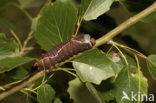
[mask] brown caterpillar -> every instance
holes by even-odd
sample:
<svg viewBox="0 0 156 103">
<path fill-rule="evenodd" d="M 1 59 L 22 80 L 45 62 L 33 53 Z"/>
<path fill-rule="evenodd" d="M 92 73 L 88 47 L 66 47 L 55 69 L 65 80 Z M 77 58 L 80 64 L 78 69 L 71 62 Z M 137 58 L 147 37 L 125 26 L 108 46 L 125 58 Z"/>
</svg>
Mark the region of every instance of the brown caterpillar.
<svg viewBox="0 0 156 103">
<path fill-rule="evenodd" d="M 54 66 L 56 64 L 62 62 L 76 54 L 85 50 L 91 49 L 95 44 L 95 39 L 90 37 L 90 35 L 86 34 L 84 35 L 79 35 L 76 37 L 71 38 L 71 39 L 61 43 L 62 44 L 60 44 L 56 46 L 46 53 L 35 62 L 32 68 L 33 69 L 37 69 L 39 71 L 45 69 L 43 68 L 47 69 Z"/>
</svg>

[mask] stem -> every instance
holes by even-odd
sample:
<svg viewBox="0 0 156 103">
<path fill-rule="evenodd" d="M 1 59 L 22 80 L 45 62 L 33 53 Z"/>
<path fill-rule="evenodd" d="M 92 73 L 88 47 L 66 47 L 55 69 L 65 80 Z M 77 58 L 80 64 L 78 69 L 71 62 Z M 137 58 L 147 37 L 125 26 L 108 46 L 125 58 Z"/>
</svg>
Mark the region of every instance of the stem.
<svg viewBox="0 0 156 103">
<path fill-rule="evenodd" d="M 124 45 L 120 45 L 120 47 L 130 50 L 137 53 L 135 54 L 145 59 L 147 59 L 147 57 L 140 52 L 132 48 L 128 47 Z"/>
<path fill-rule="evenodd" d="M 119 52 L 123 58 L 127 66 L 128 66 L 128 62 L 126 58 L 126 57 L 118 47 L 114 44 L 113 45 Z"/>
<path fill-rule="evenodd" d="M 32 99 L 37 102 L 36 98 L 35 98 L 30 94 L 29 96 L 28 92 L 27 92 L 23 90 L 20 91 L 20 92 L 28 96 Z"/>
<path fill-rule="evenodd" d="M 22 48 L 22 44 L 20 40 L 16 34 L 13 30 L 10 30 L 11 33 L 18 43 L 20 47 L 21 50 Z"/>
<path fill-rule="evenodd" d="M 12 5 L 16 7 L 22 11 L 28 18 L 31 22 L 33 18 L 32 17 L 26 10 L 22 8 L 16 3 L 10 2 L 12 3 L 7 4 L 10 5 Z"/>
<path fill-rule="evenodd" d="M 37 96 L 37 92 L 29 88 L 25 88 L 21 90 L 28 91 L 35 93 Z"/>
<path fill-rule="evenodd" d="M 130 53 L 135 54 L 133 55 L 137 55 L 145 59 L 147 59 L 147 57 L 138 51 L 129 47 L 128 47 L 124 45 L 122 45 L 118 43 L 111 40 L 107 43 L 114 45 L 115 45 L 124 49 Z"/>
<path fill-rule="evenodd" d="M 111 51 L 113 48 L 113 46 L 111 46 L 107 52 L 106 54 L 108 55 Z"/>
<path fill-rule="evenodd" d="M 62 71 L 64 71 L 72 75 L 77 78 L 79 77 L 74 73 L 65 69 L 62 69 Z"/>
<path fill-rule="evenodd" d="M 15 81 L 10 83 L 3 86 L 1 86 L 5 89 L 9 88 L 9 87 L 18 83 L 22 81 L 23 80 L 17 80 L 19 81 Z"/>
<path fill-rule="evenodd" d="M 20 52 L 20 55 L 23 56 L 27 45 L 29 41 L 32 37 L 33 32 L 30 32 L 28 35 L 28 36 L 24 42 L 24 44 Z"/>
<path fill-rule="evenodd" d="M 0 90 L 5 91 L 5 87 L 4 89 L 1 85 L 0 87 Z"/>
<path fill-rule="evenodd" d="M 135 58 L 137 63 L 138 73 L 139 77 L 139 81 L 138 84 L 139 82 L 138 92 L 138 96 L 140 96 L 141 90 L 140 91 L 141 85 L 141 80 L 140 82 L 141 78 L 141 74 L 139 61 L 137 56 L 135 54 Z M 140 103 L 140 100 L 138 100 L 138 103 Z"/>
<path fill-rule="evenodd" d="M 82 21 L 82 20 L 79 16 L 77 23 L 77 28 L 74 36 L 77 36 L 78 32 L 80 28 L 80 25 Z"/>
<path fill-rule="evenodd" d="M 41 83 L 43 84 L 41 84 L 32 90 L 34 91 L 41 87 L 41 85 L 46 83 L 47 81 L 53 77 L 54 73 L 52 73 L 49 77 L 48 79 L 43 82 Z"/>
<path fill-rule="evenodd" d="M 96 43 L 95 47 L 97 47 L 104 44 L 105 43 L 111 39 L 115 36 L 119 34 L 119 33 L 123 31 L 129 27 L 142 19 L 152 13 L 156 11 L 156 2 L 153 3 L 153 4 L 146 9 L 144 10 L 138 14 L 130 18 L 123 23 L 121 24 L 117 27 L 116 28 L 109 32 L 105 35 L 97 40 L 96 39 Z"/>
<path fill-rule="evenodd" d="M 41 9 L 40 10 L 38 14 L 37 13 L 37 17 L 40 16 L 46 5 L 47 5 L 52 2 L 50 1 L 52 0 L 49 0 L 46 2 L 45 3 Z"/>
<path fill-rule="evenodd" d="M 111 39 L 115 36 L 119 34 L 121 32 L 126 29 L 130 26 L 134 24 L 143 18 L 155 11 L 156 11 L 156 2 L 154 3 L 146 9 L 135 16 L 129 19 L 114 29 L 102 37 L 97 40 L 96 39 L 96 43 L 95 47 L 97 47 L 104 44 L 105 43 Z M 1 100 L 8 96 L 9 95 L 10 95 L 20 90 L 29 84 L 38 79 L 39 79 L 39 78 L 44 76 L 45 72 L 48 72 L 44 70 L 42 71 L 41 71 L 37 73 L 31 77 L 25 80 L 16 86 L 8 90 L 1 93 L 0 96 L 0 100 Z"/>
</svg>

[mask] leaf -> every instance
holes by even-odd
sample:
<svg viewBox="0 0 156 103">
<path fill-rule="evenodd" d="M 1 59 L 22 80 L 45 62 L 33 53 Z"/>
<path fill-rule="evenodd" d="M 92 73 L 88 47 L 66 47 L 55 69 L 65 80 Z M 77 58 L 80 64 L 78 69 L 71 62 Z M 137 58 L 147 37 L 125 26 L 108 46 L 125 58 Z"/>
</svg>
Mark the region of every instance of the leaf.
<svg viewBox="0 0 156 103">
<path fill-rule="evenodd" d="M 12 39 L 7 39 L 5 35 L 6 34 L 0 33 L 0 46 L 1 44 L 0 49 L 0 73 L 11 70 L 12 69 L 21 65 L 29 62 L 33 60 L 33 58 L 25 57 L 20 57 L 19 54 L 19 49 L 18 45 L 15 40 L 11 38 Z"/>
<path fill-rule="evenodd" d="M 106 80 L 106 79 L 116 75 L 119 70 L 117 69 L 121 69 L 120 67 L 113 62 L 103 53 L 96 49 L 92 49 L 94 50 L 90 50 L 85 52 L 73 61 L 73 65 L 76 71 L 76 72 L 80 78 L 83 82 L 91 82 L 96 84 L 100 84 L 102 80 Z"/>
<path fill-rule="evenodd" d="M 138 99 L 137 96 L 138 98 L 139 84 L 139 73 L 137 72 L 137 68 L 135 68 L 127 67 L 123 69 L 119 74 L 114 83 L 114 90 L 112 90 L 112 95 L 113 93 L 116 99 L 117 103 L 137 103 L 138 100 L 132 100 L 133 96 L 132 98 L 133 93 L 135 96 L 136 94 L 135 98 Z M 143 77 L 142 73 L 140 73 L 141 77 L 140 75 L 140 94 L 143 95 L 143 94 L 147 95 L 147 87 L 148 89 L 147 79 L 144 77 Z M 128 98 L 125 98 L 126 97 Z"/>
<path fill-rule="evenodd" d="M 37 99 L 39 102 L 40 103 L 51 103 L 55 95 L 55 90 L 48 84 L 42 84 L 41 86 L 37 91 Z"/>
<path fill-rule="evenodd" d="M 76 22 L 77 18 L 77 9 L 67 0 L 58 0 L 52 4 L 51 3 L 47 6 L 45 8 L 42 15 L 41 16 L 38 22 L 37 29 L 36 34 L 35 32 L 35 37 L 37 40 L 37 41 L 41 46 L 44 50 L 48 50 L 60 43 L 71 38 L 74 32 Z"/>
<path fill-rule="evenodd" d="M 46 0 L 18 0 L 22 8 L 27 8 L 38 7 L 42 5 Z"/>
<path fill-rule="evenodd" d="M 54 103 L 62 103 L 62 102 L 59 98 L 55 98 Z"/>
<path fill-rule="evenodd" d="M 82 18 L 87 21 L 94 19 L 95 19 L 99 16 L 103 14 L 109 10 L 111 5 L 112 4 L 114 0 L 82 0 L 81 6 L 80 9 L 80 14 L 81 18 Z"/>
<path fill-rule="evenodd" d="M 155 80 L 156 78 L 156 55 L 151 55 L 149 56 L 148 56 L 147 60 L 146 60 L 149 71 L 151 75 Z"/>
<path fill-rule="evenodd" d="M 12 77 L 14 79 L 23 79 L 27 77 L 28 75 L 28 71 L 26 71 L 26 69 L 22 67 L 19 67 L 19 68 L 11 70 L 12 71 L 6 72 L 7 75 Z"/>
<path fill-rule="evenodd" d="M 86 85 L 81 82 L 78 78 L 75 79 L 69 82 L 69 86 L 68 90 L 67 90 L 70 95 L 70 98 L 74 100 L 74 103 L 99 103 L 98 97 L 97 99 L 94 95 L 93 96 L 91 92 L 90 94 L 90 92 L 86 86 Z"/>
<path fill-rule="evenodd" d="M 104 101 L 108 101 L 106 103 L 112 100 L 114 100 L 114 96 L 111 91 L 111 90 L 115 88 L 113 88 L 113 83 L 112 83 L 114 79 L 115 78 L 111 78 L 103 81 L 102 82 L 100 85 L 94 85 L 94 87 L 96 90 L 97 94 L 101 100 L 102 101 L 105 103 Z"/>
<path fill-rule="evenodd" d="M 1 44 L 0 49 L 0 60 L 7 57 L 14 57 L 19 55 L 19 49 L 18 45 L 15 40 L 11 38 L 12 39 L 6 39 L 6 38 L 5 34 L 1 33 L 0 34 L 0 46 Z"/>
<path fill-rule="evenodd" d="M 12 69 L 24 64 L 29 62 L 35 59 L 27 57 L 26 57 L 8 57 L 4 59 L 0 59 L 0 73 L 11 70 Z"/>
<path fill-rule="evenodd" d="M 91 83 L 87 82 L 85 84 L 89 91 L 94 97 L 95 98 L 97 99 L 98 103 L 103 103 L 102 100 L 99 96 L 97 91 Z"/>
<path fill-rule="evenodd" d="M 125 6 L 129 11 L 135 14 L 140 12 L 149 6 L 153 3 L 154 3 L 155 0 L 119 0 L 119 2 Z M 144 22 L 148 22 L 155 21 L 156 20 L 155 16 L 156 18 L 155 14 L 156 15 L 154 12 L 152 15 L 151 13 L 151 15 L 146 17 L 146 18 L 143 19 Z"/>
<path fill-rule="evenodd" d="M 109 54 L 108 56 L 112 61 L 112 63 L 113 61 L 117 69 L 114 69 L 116 70 L 116 74 L 118 74 L 122 68 L 124 68 L 126 65 L 125 61 L 122 56 L 118 53 L 112 53 L 114 54 Z M 137 67 L 137 65 L 135 59 L 128 55 L 125 55 L 127 61 L 129 66 L 133 67 Z M 118 67 L 119 68 L 117 68 L 117 67 Z"/>
</svg>

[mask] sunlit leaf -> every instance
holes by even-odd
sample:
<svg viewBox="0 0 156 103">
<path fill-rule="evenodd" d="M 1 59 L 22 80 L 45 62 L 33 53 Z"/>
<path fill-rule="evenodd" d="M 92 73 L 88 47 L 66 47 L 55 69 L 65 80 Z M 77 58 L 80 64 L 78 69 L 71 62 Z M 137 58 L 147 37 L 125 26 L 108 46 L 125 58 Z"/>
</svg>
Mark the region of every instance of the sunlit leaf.
<svg viewBox="0 0 156 103">
<path fill-rule="evenodd" d="M 105 54 L 100 51 L 96 49 L 92 49 L 94 50 L 90 50 L 85 52 L 73 61 L 73 65 L 76 71 L 76 72 L 80 78 L 83 82 L 91 82 L 96 84 L 100 84 L 102 80 L 106 80 L 106 79 L 111 77 L 117 75 L 117 74 L 121 69 L 120 66 L 119 66 L 113 62 L 111 61 L 113 60 L 109 59 L 110 58 L 105 55 L 107 54 Z M 119 68 L 120 70 L 118 70 Z"/>
<path fill-rule="evenodd" d="M 103 14 L 109 10 L 111 5 L 112 4 L 114 0 L 82 0 L 81 6 L 80 9 L 80 14 L 81 18 L 83 18 L 85 20 L 90 20 L 95 19 L 99 16 Z"/>
</svg>

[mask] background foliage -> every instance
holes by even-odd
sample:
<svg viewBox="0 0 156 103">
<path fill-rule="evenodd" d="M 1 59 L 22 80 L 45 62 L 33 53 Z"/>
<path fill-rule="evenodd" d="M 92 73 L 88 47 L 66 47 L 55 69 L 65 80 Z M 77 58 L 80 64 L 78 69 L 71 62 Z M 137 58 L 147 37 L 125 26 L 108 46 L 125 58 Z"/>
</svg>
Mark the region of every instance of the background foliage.
<svg viewBox="0 0 156 103">
<path fill-rule="evenodd" d="M 17 103 L 72 103 L 135 103 L 139 101 L 131 102 L 132 101 L 122 99 L 123 91 L 126 92 L 129 97 L 131 97 L 131 90 L 137 95 L 139 91 L 142 94 L 156 94 L 156 88 L 155 90 L 156 82 L 155 83 L 156 75 L 156 50 L 155 46 L 156 32 L 156 13 L 153 13 L 117 36 L 113 40 L 120 45 L 110 44 L 106 44 L 99 47 L 84 52 L 79 56 L 73 60 L 64 64 L 64 65 L 52 72 L 48 73 L 42 78 L 32 83 L 18 92 L 5 98 L 1 103 L 12 103 L 13 100 Z M 0 75 L 0 92 L 2 92 L 24 79 L 30 75 L 31 67 L 35 59 L 56 45 L 71 38 L 79 34 L 89 34 L 96 39 L 101 37 L 121 23 L 130 17 L 138 13 L 153 3 L 156 0 L 77 0 L 13 0 L 0 0 Z M 128 52 L 126 52 L 131 50 L 132 54 Z"/>
</svg>

